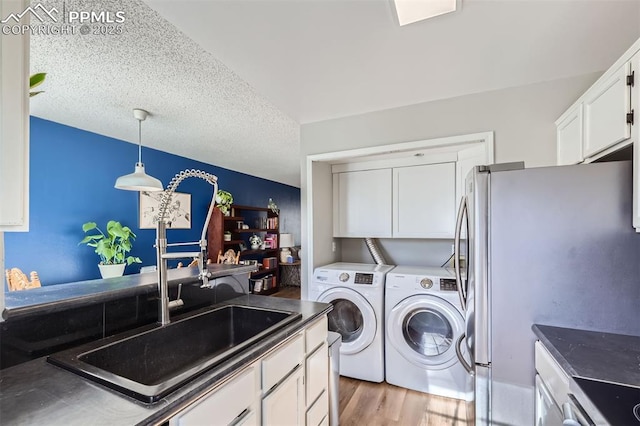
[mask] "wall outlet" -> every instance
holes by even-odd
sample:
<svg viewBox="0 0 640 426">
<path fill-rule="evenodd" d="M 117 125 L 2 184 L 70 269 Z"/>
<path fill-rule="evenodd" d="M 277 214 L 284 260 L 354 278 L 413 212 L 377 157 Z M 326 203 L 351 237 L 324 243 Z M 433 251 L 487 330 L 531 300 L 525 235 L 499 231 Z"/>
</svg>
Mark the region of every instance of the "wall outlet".
<svg viewBox="0 0 640 426">
<path fill-rule="evenodd" d="M 336 252 L 336 243 L 334 240 L 332 243 L 332 252 Z"/>
</svg>

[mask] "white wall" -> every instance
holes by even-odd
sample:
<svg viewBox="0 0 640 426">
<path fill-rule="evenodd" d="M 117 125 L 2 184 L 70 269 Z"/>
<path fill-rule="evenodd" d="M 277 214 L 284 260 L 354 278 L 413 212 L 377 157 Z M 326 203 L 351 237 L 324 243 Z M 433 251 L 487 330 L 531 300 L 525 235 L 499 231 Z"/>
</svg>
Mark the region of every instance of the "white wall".
<svg viewBox="0 0 640 426">
<path fill-rule="evenodd" d="M 585 75 L 535 84 L 424 103 L 331 120 L 301 125 L 301 152 L 302 242 L 303 248 L 309 246 L 307 239 L 307 155 L 457 135 L 493 131 L 495 140 L 495 161 L 499 163 L 524 160 L 527 167 L 552 165 L 556 162 L 555 139 L 555 121 L 602 73 L 592 73 Z M 314 214 L 314 228 L 331 229 L 331 211 L 329 207 L 324 215 Z M 346 248 L 343 244 L 341 259 L 353 259 L 362 254 L 361 246 L 350 242 Z M 329 247 L 332 239 L 330 234 L 314 232 L 315 246 Z M 306 295 L 306 282 L 313 265 L 303 264 L 302 278 L 303 286 L 303 296 Z M 442 256 L 446 251 L 447 244 L 439 243 L 433 260 Z M 315 222 L 326 219 L 330 224 L 325 227 Z"/>
</svg>

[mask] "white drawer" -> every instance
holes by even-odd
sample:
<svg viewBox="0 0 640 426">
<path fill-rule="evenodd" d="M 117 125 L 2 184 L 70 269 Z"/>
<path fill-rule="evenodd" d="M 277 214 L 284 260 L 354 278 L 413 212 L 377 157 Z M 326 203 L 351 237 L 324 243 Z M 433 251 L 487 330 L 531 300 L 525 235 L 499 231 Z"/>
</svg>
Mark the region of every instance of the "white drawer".
<svg viewBox="0 0 640 426">
<path fill-rule="evenodd" d="M 328 402 L 327 391 L 325 390 L 324 392 L 307 411 L 306 416 L 306 426 L 318 426 L 322 424 L 324 419 L 328 419 Z"/>
<path fill-rule="evenodd" d="M 329 369 L 328 364 L 328 346 L 326 342 L 321 346 L 311 355 L 306 359 L 306 405 L 309 406 L 324 390 L 328 388 Z"/>
<path fill-rule="evenodd" d="M 564 399 L 569 392 L 569 380 L 568 376 L 540 341 L 535 341 L 535 368 L 541 378 L 549 390 L 552 396 L 556 399 L 560 398 Z M 559 405 L 565 402 L 564 400 L 560 401 L 554 401 Z"/>
<path fill-rule="evenodd" d="M 310 353 L 323 343 L 327 341 L 328 329 L 328 321 L 326 316 L 323 316 L 321 319 L 309 327 L 306 331 L 306 345 L 305 350 L 308 355 Z"/>
<path fill-rule="evenodd" d="M 262 360 L 262 388 L 263 394 L 267 392 L 297 366 L 302 364 L 304 357 L 304 339 L 302 334 L 299 334 Z"/>
<path fill-rule="evenodd" d="M 256 384 L 256 375 L 254 367 L 251 367 L 226 384 L 212 391 L 209 395 L 204 397 L 183 412 L 171 419 L 170 426 L 198 426 L 211 423 L 213 418 L 217 424 L 228 425 L 238 418 L 245 410 L 250 409 L 253 402 L 253 397 L 258 390 Z"/>
</svg>

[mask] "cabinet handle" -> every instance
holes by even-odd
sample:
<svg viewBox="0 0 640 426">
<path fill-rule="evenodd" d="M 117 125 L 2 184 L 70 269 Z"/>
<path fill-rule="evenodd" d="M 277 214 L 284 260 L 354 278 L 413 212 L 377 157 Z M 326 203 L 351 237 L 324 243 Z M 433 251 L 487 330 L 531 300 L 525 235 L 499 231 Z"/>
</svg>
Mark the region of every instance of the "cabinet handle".
<svg viewBox="0 0 640 426">
<path fill-rule="evenodd" d="M 249 416 L 252 412 L 250 408 L 247 408 L 234 419 L 230 425 L 230 426 L 237 425 L 240 423 Z"/>
</svg>

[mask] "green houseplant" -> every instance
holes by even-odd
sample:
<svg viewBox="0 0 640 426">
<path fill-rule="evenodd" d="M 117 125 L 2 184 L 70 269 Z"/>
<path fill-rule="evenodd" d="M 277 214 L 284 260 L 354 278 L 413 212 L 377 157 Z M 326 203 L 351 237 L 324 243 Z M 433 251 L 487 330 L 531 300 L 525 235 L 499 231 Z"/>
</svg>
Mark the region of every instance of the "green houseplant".
<svg viewBox="0 0 640 426">
<path fill-rule="evenodd" d="M 225 216 L 228 216 L 230 212 L 230 207 L 233 202 L 233 197 L 231 193 L 227 191 L 222 190 L 218 190 L 215 199 L 216 205 Z"/>
<path fill-rule="evenodd" d="M 141 263 L 140 258 L 126 255 L 132 249 L 132 241 L 137 237 L 128 226 L 123 226 L 117 221 L 111 220 L 107 223 L 106 230 L 106 234 L 99 228 L 95 222 L 88 222 L 83 224 L 82 228 L 85 234 L 90 231 L 94 231 L 90 235 L 86 235 L 80 243 L 95 248 L 95 253 L 100 256 L 100 260 L 99 267 L 103 278 L 123 275 L 125 266 L 134 263 Z"/>
</svg>

